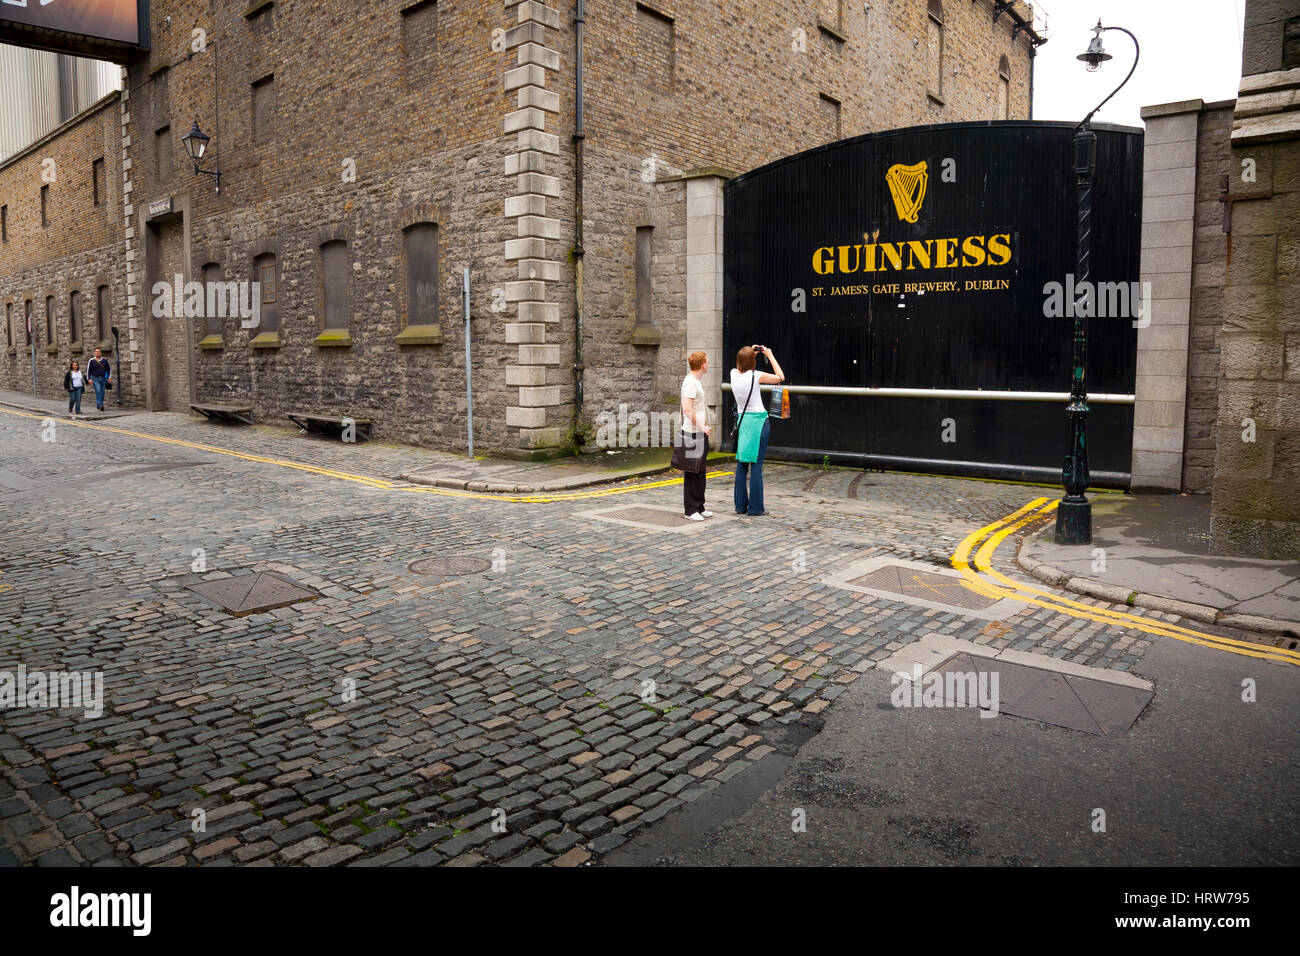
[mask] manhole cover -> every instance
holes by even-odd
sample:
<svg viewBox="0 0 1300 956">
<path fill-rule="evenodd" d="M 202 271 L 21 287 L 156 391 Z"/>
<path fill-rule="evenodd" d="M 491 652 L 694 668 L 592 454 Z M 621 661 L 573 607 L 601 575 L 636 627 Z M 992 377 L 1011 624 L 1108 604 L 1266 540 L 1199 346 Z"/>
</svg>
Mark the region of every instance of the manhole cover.
<svg viewBox="0 0 1300 956">
<path fill-rule="evenodd" d="M 407 568 L 412 572 L 425 575 L 444 576 L 454 576 L 481 573 L 489 570 L 492 566 L 492 561 L 483 558 L 464 556 L 452 556 L 450 557 L 434 557 L 419 559 L 410 563 Z"/>
<path fill-rule="evenodd" d="M 206 582 L 190 586 L 191 590 L 235 616 L 241 616 L 277 608 L 318 597 L 316 592 L 270 572 L 254 572 Z"/>
<path fill-rule="evenodd" d="M 949 605 L 955 607 L 977 610 L 986 610 L 998 601 L 966 588 L 961 578 L 890 564 L 848 582 L 856 586 Z"/>
<path fill-rule="evenodd" d="M 937 670 L 944 674 L 998 674 L 998 712 L 1098 735 L 1111 735 L 1128 730 L 1154 695 L 1151 691 L 1075 675 L 962 653 L 954 657 Z M 945 698 L 952 702 L 948 688 L 956 686 L 945 678 Z M 967 678 L 962 692 L 967 692 L 971 681 Z"/>
</svg>

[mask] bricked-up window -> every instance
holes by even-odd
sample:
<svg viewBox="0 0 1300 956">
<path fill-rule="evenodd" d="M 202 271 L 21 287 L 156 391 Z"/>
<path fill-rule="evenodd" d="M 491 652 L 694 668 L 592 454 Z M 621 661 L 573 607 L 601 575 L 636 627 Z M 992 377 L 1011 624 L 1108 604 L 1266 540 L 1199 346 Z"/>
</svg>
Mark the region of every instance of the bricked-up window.
<svg viewBox="0 0 1300 956">
<path fill-rule="evenodd" d="M 273 75 L 268 75 L 252 83 L 252 121 L 253 137 L 255 142 L 263 142 L 270 138 L 273 131 L 276 108 L 276 89 Z"/>
<path fill-rule="evenodd" d="M 944 20 L 941 0 L 929 0 L 926 23 L 927 35 L 927 79 L 928 93 L 935 97 L 941 97 L 943 93 Z"/>
<path fill-rule="evenodd" d="M 254 274 L 258 287 L 257 291 L 260 302 L 260 324 L 249 333 L 255 335 L 263 332 L 277 332 L 280 327 L 278 317 L 278 278 L 277 261 L 274 254 L 268 253 L 258 256 L 254 261 Z"/>
<path fill-rule="evenodd" d="M 43 228 L 49 226 L 48 217 L 48 208 L 49 186 L 44 184 L 40 190 L 40 204 L 41 224 Z"/>
<path fill-rule="evenodd" d="M 169 181 L 173 173 L 173 164 L 171 134 L 171 126 L 165 126 L 155 131 L 155 157 L 157 173 L 160 183 Z"/>
<path fill-rule="evenodd" d="M 105 285 L 98 285 L 96 293 L 96 320 L 97 326 L 96 343 L 104 343 L 108 338 L 111 325 L 111 302 L 109 286 Z"/>
<path fill-rule="evenodd" d="M 406 322 L 408 326 L 436 324 L 439 320 L 438 228 L 434 223 L 415 223 L 405 229 L 403 234 L 406 272 L 407 298 L 407 309 Z"/>
<path fill-rule="evenodd" d="M 104 160 L 102 157 L 92 161 L 92 181 L 93 203 L 96 207 L 103 204 L 105 200 L 104 189 L 105 184 L 104 177 Z"/>
<path fill-rule="evenodd" d="M 653 321 L 653 299 L 651 274 L 653 246 L 653 227 L 643 226 L 636 229 L 635 270 L 636 309 L 636 325 L 641 326 L 651 325 Z"/>
<path fill-rule="evenodd" d="M 222 282 L 222 273 L 221 266 L 214 262 L 208 262 L 202 268 L 202 273 L 206 299 L 210 297 L 215 297 L 214 304 L 223 302 L 227 305 L 225 309 L 226 314 L 238 314 L 239 304 L 230 302 L 230 297 L 224 294 L 224 291 L 219 294 L 211 291 L 215 288 L 225 288 L 215 285 Z M 206 334 L 211 335 L 223 335 L 223 319 L 219 308 L 208 310 L 206 321 Z M 229 306 L 233 304 L 234 310 Z"/>
<path fill-rule="evenodd" d="M 998 108 L 994 119 L 1010 119 L 1009 89 L 1010 73 L 1009 59 L 1004 55 L 1000 59 L 998 69 Z"/>
<path fill-rule="evenodd" d="M 430 81 L 433 76 L 437 58 L 438 10 L 436 0 L 424 0 L 401 9 L 403 52 L 408 79 Z"/>
<path fill-rule="evenodd" d="M 47 345 L 51 345 L 56 343 L 56 321 L 55 300 L 53 296 L 47 296 L 45 300 L 46 338 Z M 30 316 L 30 302 L 29 304 L 29 318 Z"/>
<path fill-rule="evenodd" d="M 69 297 L 69 308 L 70 342 L 75 346 L 80 344 L 82 340 L 83 322 L 83 309 L 80 292 L 74 290 Z"/>
<path fill-rule="evenodd" d="M 839 100 L 825 94 L 819 94 L 818 106 L 822 121 L 822 134 L 824 141 L 833 141 L 841 138 L 841 105 Z"/>
<path fill-rule="evenodd" d="M 636 6 L 636 22 L 634 59 L 640 67 L 642 83 L 646 88 L 661 92 L 673 92 L 675 61 L 675 25 L 673 19 L 639 2 Z"/>
<path fill-rule="evenodd" d="M 323 244 L 320 248 L 323 283 L 325 329 L 347 329 L 349 324 L 348 307 L 348 271 L 349 267 L 347 244 L 340 239 Z"/>
</svg>

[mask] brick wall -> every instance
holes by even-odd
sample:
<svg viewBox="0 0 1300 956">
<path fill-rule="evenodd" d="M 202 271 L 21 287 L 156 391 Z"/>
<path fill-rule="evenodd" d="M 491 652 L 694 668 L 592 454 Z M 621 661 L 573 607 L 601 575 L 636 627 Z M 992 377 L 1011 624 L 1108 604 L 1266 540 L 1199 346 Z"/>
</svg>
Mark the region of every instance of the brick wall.
<svg viewBox="0 0 1300 956">
<path fill-rule="evenodd" d="M 114 323 L 122 300 L 121 149 L 116 93 L 0 165 L 0 204 L 5 206 L 6 241 L 0 243 L 0 322 L 5 318 L 7 305 L 13 305 L 13 338 L 0 355 L 0 387 L 28 392 L 32 390 L 32 360 L 25 333 L 25 303 L 32 301 L 38 393 L 45 397 L 62 396 L 63 372 L 74 357 L 84 366 L 96 343 L 92 341 L 98 320 L 96 304 L 98 285 L 108 285 Z M 74 350 L 70 325 L 70 298 L 73 291 L 80 293 L 84 329 L 79 348 Z M 99 205 L 94 204 L 92 170 L 95 159 L 104 160 Z M 45 298 L 54 298 L 55 332 L 52 342 L 46 330 Z M 41 223 L 40 187 L 47 186 L 47 225 Z"/>
</svg>

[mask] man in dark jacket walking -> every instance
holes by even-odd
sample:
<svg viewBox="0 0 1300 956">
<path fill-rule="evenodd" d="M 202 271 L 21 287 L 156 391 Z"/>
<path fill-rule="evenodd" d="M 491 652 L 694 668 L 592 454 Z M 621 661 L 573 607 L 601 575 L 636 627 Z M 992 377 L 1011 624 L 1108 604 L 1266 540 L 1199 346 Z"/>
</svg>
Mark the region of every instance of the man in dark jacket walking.
<svg viewBox="0 0 1300 956">
<path fill-rule="evenodd" d="M 101 348 L 95 348 L 94 356 L 87 366 L 87 373 L 94 388 L 96 404 L 99 411 L 104 411 L 105 391 L 111 381 L 111 363 L 103 357 Z"/>
</svg>

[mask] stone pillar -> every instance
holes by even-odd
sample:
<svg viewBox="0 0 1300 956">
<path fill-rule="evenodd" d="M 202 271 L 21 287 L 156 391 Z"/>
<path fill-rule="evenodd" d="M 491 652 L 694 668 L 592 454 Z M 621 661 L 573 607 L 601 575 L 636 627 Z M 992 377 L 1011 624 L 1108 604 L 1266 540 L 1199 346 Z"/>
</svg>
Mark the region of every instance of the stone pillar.
<svg viewBox="0 0 1300 956">
<path fill-rule="evenodd" d="M 723 355 L 723 244 L 724 232 L 723 185 L 731 174 L 714 166 L 683 173 L 687 188 L 686 204 L 687 312 L 686 352 L 703 351 L 708 355 L 709 370 L 702 380 L 712 422 L 719 422 L 722 397 L 721 385 L 732 363 Z M 719 447 L 723 438 L 715 431 L 713 446 Z"/>
<path fill-rule="evenodd" d="M 559 281 L 561 264 L 546 244 L 560 239 L 560 220 L 547 214 L 549 201 L 561 196 L 559 179 L 546 174 L 548 157 L 559 156 L 559 137 L 545 131 L 547 114 L 559 111 L 559 94 L 546 89 L 547 72 L 559 69 L 559 53 L 546 47 L 546 30 L 563 26 L 559 13 L 537 0 L 505 0 L 506 11 L 515 11 L 518 23 L 504 33 L 505 49 L 517 49 L 517 64 L 505 73 L 505 90 L 517 92 L 517 109 L 505 115 L 504 132 L 517 134 L 517 151 L 505 159 L 505 175 L 514 179 L 517 192 L 505 200 L 505 216 L 516 221 L 517 237 L 505 242 L 505 259 L 517 262 L 517 280 L 505 284 L 505 301 L 517 304 L 517 321 L 505 325 L 506 343 L 518 345 L 518 364 L 506 367 L 506 385 L 519 388 L 518 401 L 506 408 L 506 426 L 519 428 L 518 447 L 528 449 L 557 445 L 563 440 L 567 426 L 556 413 L 564 403 L 560 385 L 547 385 L 547 368 L 561 363 L 561 345 L 547 343 L 547 328 L 560 322 L 559 302 L 547 301 L 548 284 Z"/>
<path fill-rule="evenodd" d="M 1300 17 L 1300 2 L 1248 5 L 1243 77 L 1233 123 L 1227 199 L 1231 202 L 1228 264 L 1221 337 L 1221 378 L 1216 468 L 1212 497 L 1211 534 L 1213 551 L 1280 559 L 1300 559 L 1300 69 L 1284 50 L 1283 39 L 1288 17 Z"/>
<path fill-rule="evenodd" d="M 1138 329 L 1131 486 L 1134 491 L 1179 491 L 1182 485 L 1194 231 L 1198 117 L 1203 105 L 1201 99 L 1144 108 L 1140 113 L 1146 124 L 1144 160 L 1140 279 L 1149 284 L 1151 300 L 1144 305 L 1150 323 Z"/>
<path fill-rule="evenodd" d="M 123 185 L 123 205 L 125 281 L 124 285 L 126 306 L 122 313 L 127 322 L 118 324 L 120 336 L 118 346 L 125 349 L 126 354 L 115 357 L 124 371 L 121 376 L 114 375 L 114 388 L 122 389 L 129 387 L 127 396 L 123 396 L 123 401 L 129 405 L 145 404 L 141 346 L 147 323 L 142 326 L 139 321 L 141 303 L 147 300 L 146 290 L 138 289 L 138 282 L 141 264 L 138 257 L 141 246 L 136 233 L 132 169 L 130 123 L 130 87 L 128 70 L 123 66 L 120 100 Z"/>
</svg>

